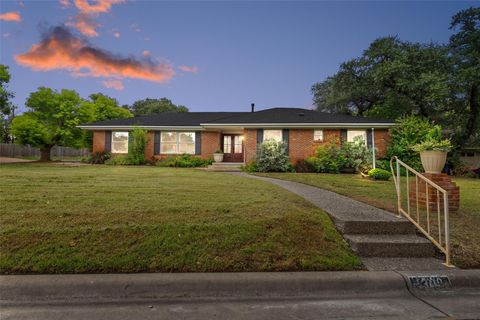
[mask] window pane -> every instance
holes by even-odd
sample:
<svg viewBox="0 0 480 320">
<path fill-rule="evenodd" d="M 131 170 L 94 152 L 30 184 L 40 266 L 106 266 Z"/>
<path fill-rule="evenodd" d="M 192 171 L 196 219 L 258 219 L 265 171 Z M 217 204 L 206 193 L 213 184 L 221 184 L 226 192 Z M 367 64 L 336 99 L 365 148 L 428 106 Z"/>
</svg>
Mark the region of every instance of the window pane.
<svg viewBox="0 0 480 320">
<path fill-rule="evenodd" d="M 366 131 L 364 130 L 348 130 L 347 133 L 347 140 L 348 142 L 352 142 L 354 141 L 356 137 L 361 137 L 365 143 L 366 141 Z"/>
<path fill-rule="evenodd" d="M 282 140 L 282 130 L 264 130 L 264 141 L 267 140 L 283 141 Z"/>
<path fill-rule="evenodd" d="M 111 149 L 112 153 L 128 153 L 128 132 L 112 132 L 112 140 Z"/>
<path fill-rule="evenodd" d="M 161 153 L 177 153 L 177 144 L 175 143 L 163 143 L 162 141 L 161 146 L 160 154 Z"/>
<path fill-rule="evenodd" d="M 314 130 L 314 141 L 323 141 L 323 130 Z"/>
<path fill-rule="evenodd" d="M 179 143 L 195 143 L 195 133 L 193 132 L 179 132 Z"/>
<path fill-rule="evenodd" d="M 235 136 L 234 139 L 234 152 L 237 153 L 242 153 L 242 140 L 240 136 Z"/>
<path fill-rule="evenodd" d="M 188 143 L 183 143 L 179 144 L 179 153 L 195 154 L 195 144 Z"/>
<path fill-rule="evenodd" d="M 225 153 L 231 153 L 231 136 L 224 136 L 223 139 L 223 146 L 224 144 L 223 151 Z"/>
<path fill-rule="evenodd" d="M 161 132 L 161 143 L 168 142 L 176 143 L 177 141 L 177 133 L 175 132 Z"/>
</svg>

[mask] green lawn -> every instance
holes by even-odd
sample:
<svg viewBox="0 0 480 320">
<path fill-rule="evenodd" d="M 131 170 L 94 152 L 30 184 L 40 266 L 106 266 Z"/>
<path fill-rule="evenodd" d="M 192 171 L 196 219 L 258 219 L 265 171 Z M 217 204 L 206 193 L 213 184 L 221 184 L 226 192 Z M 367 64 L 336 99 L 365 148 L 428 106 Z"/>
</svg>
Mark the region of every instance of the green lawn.
<svg viewBox="0 0 480 320">
<path fill-rule="evenodd" d="M 465 268 L 480 268 L 480 180 L 468 178 L 455 178 L 454 180 L 460 188 L 460 211 L 450 214 L 451 240 L 454 265 Z M 396 212 L 396 202 L 397 200 L 394 183 L 391 181 L 386 182 L 382 181 L 374 181 L 362 178 L 360 175 L 338 174 L 306 174 L 284 173 L 259 174 L 259 175 L 304 183 L 333 191 L 390 211 Z"/>
<path fill-rule="evenodd" d="M 178 169 L 151 167 L 124 167 L 29 163 L 0 166 L 0 273 L 138 272 L 276 271 L 299 270 L 349 270 L 362 268 L 360 261 L 350 250 L 326 214 L 296 195 L 265 182 L 226 174 L 189 169 Z"/>
</svg>

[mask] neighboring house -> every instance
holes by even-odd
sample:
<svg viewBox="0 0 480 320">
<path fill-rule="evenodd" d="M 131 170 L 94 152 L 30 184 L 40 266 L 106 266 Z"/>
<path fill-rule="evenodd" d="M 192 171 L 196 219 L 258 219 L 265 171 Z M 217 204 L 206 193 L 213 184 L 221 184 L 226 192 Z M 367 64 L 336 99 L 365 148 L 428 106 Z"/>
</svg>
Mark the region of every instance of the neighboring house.
<svg viewBox="0 0 480 320">
<path fill-rule="evenodd" d="M 197 155 L 203 158 L 211 157 L 216 150 L 223 149 L 225 162 L 249 162 L 255 158 L 257 146 L 265 140 L 272 139 L 286 142 L 290 159 L 293 164 L 314 154 L 316 147 L 333 139 L 351 141 L 357 136 L 362 136 L 368 145 L 376 148 L 378 157 L 384 157 L 389 140 L 388 128 L 395 124 L 391 121 L 320 112 L 296 108 L 274 108 L 253 112 L 253 105 L 252 112 L 206 112 L 162 113 L 126 119 L 112 120 L 81 125 L 80 128 L 93 131 L 93 152 L 109 152 L 113 154 L 127 154 L 129 129 L 140 127 L 148 131 L 148 140 L 145 150 L 146 159 L 160 159 L 168 156 L 185 153 Z"/>
</svg>

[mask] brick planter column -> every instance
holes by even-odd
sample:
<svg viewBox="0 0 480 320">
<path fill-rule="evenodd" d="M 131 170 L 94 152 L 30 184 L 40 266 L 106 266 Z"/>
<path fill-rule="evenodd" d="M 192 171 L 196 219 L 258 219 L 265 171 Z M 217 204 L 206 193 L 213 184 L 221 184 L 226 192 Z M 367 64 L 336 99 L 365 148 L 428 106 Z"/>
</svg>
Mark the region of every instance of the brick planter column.
<svg viewBox="0 0 480 320">
<path fill-rule="evenodd" d="M 458 211 L 459 207 L 460 194 L 459 193 L 459 187 L 452 181 L 451 177 L 444 173 L 437 174 L 427 173 L 423 173 L 424 176 L 447 191 L 448 193 L 449 211 L 453 212 Z M 427 200 L 426 195 L 427 194 L 426 189 L 427 184 L 421 179 L 418 179 L 418 203 L 421 208 L 425 208 Z M 437 210 L 437 189 L 429 185 L 428 186 L 428 201 L 430 210 Z M 411 179 L 409 188 L 410 190 L 410 205 L 415 208 L 417 199 L 416 198 L 416 184 L 415 179 Z M 440 209 L 443 209 L 443 196 L 440 191 Z"/>
</svg>

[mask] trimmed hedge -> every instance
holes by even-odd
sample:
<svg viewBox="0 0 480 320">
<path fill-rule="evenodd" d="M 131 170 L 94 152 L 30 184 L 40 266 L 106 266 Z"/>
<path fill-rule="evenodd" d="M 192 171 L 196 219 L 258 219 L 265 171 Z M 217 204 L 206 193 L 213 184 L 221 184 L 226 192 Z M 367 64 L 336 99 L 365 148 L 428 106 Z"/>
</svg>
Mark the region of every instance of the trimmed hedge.
<svg viewBox="0 0 480 320">
<path fill-rule="evenodd" d="M 380 180 L 387 181 L 389 180 L 391 176 L 391 172 L 389 172 L 389 171 L 377 168 L 373 169 L 372 169 L 368 172 L 368 176 L 374 179 L 375 180 Z"/>
</svg>

